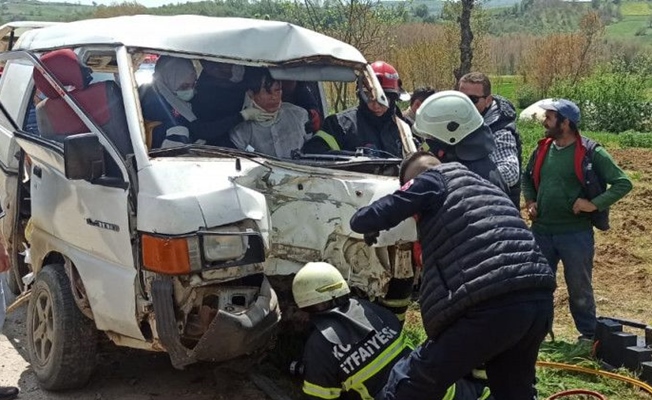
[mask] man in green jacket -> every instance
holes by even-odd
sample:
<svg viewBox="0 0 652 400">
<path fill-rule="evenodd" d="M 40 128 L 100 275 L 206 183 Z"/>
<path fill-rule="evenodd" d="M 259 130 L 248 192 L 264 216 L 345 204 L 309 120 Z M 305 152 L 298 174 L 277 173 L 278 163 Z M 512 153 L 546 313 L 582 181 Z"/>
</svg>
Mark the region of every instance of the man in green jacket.
<svg viewBox="0 0 652 400">
<path fill-rule="evenodd" d="M 580 135 L 578 128 L 580 120 L 580 111 L 576 104 L 566 99 L 556 99 L 542 106 L 546 111 L 544 123 L 545 138 L 541 140 L 530 159 L 523 177 L 522 188 L 535 239 L 555 272 L 560 259 L 564 266 L 564 274 L 568 289 L 570 309 L 576 328 L 581 334 L 578 340 L 593 340 L 596 326 L 596 309 L 592 285 L 592 275 L 594 252 L 594 239 L 593 226 L 602 230 L 608 229 L 608 208 L 632 190 L 632 183 L 623 170 L 617 166 L 605 149 L 592 140 Z"/>
</svg>

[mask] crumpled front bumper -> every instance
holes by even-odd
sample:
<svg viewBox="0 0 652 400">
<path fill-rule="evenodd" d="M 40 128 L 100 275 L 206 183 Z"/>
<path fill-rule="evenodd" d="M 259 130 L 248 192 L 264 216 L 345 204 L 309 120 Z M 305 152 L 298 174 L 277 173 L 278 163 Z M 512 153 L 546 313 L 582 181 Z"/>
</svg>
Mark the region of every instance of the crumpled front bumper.
<svg viewBox="0 0 652 400">
<path fill-rule="evenodd" d="M 266 278 L 263 281 L 256 301 L 246 312 L 239 314 L 234 314 L 220 310 L 194 348 L 190 349 L 182 344 L 178 329 L 174 311 L 172 282 L 168 277 L 155 280 L 152 284 L 152 294 L 158 334 L 161 342 L 169 354 L 174 367 L 181 368 L 201 360 L 217 362 L 230 360 L 240 356 L 254 353 L 265 348 L 270 343 L 280 318 L 280 310 L 276 294 Z"/>
</svg>

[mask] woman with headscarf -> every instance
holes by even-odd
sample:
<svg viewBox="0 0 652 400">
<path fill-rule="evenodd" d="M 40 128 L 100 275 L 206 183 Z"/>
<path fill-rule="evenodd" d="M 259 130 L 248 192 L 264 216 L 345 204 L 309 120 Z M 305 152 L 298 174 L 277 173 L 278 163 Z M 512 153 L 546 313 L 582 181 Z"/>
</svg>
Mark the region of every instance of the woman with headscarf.
<svg viewBox="0 0 652 400">
<path fill-rule="evenodd" d="M 196 119 L 189 101 L 193 98 L 197 73 L 191 60 L 187 59 L 169 56 L 161 56 L 158 60 L 155 67 L 152 84 L 141 87 L 140 96 L 143 115 L 147 126 L 152 127 L 151 136 L 148 140 L 149 148 L 164 148 L 177 146 L 189 143 L 189 124 Z"/>
<path fill-rule="evenodd" d="M 233 128 L 230 134 L 230 139 L 237 148 L 248 151 L 257 152 L 280 158 L 291 158 L 293 150 L 300 150 L 307 138 L 306 128 L 309 118 L 307 110 L 289 103 L 282 102 L 282 89 L 281 82 L 273 79 L 267 69 L 259 69 L 253 71 L 247 79 L 247 87 L 242 112 L 244 121 Z"/>
</svg>

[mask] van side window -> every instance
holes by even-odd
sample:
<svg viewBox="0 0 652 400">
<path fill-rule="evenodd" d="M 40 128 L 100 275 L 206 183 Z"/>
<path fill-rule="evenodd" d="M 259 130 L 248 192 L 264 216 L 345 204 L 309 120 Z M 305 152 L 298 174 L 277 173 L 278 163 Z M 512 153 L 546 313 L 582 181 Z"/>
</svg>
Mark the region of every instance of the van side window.
<svg viewBox="0 0 652 400">
<path fill-rule="evenodd" d="M 84 113 L 104 131 L 123 157 L 132 152 L 132 150 L 120 88 L 113 80 L 92 83 L 92 70 L 79 61 L 75 52 L 70 49 L 62 49 L 46 53 L 41 57 L 41 61 L 59 80 L 70 96 L 74 98 Z M 39 102 L 36 108 L 36 118 L 39 132 L 43 137 L 55 140 L 60 140 L 67 135 L 90 132 L 90 128 L 85 124 L 66 102 L 59 92 L 53 87 L 39 71 L 34 69 L 34 80 L 36 89 L 44 94 L 46 99 Z"/>
</svg>

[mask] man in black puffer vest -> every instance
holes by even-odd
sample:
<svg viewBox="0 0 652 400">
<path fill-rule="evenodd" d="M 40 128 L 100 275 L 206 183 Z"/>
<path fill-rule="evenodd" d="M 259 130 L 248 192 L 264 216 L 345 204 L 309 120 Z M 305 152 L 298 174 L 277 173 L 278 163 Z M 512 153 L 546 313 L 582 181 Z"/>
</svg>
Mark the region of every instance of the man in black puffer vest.
<svg viewBox="0 0 652 400">
<path fill-rule="evenodd" d="M 396 364 L 382 393 L 375 398 L 410 400 L 443 398 L 449 385 L 469 373 L 478 365 L 485 364 L 491 390 L 496 400 L 523 400 L 536 398 L 535 381 L 535 364 L 540 344 L 551 327 L 555 279 L 550 267 L 536 245 L 532 234 L 506 194 L 459 163 L 442 163 L 430 153 L 418 151 L 404 161 L 400 172 L 403 188 L 359 210 L 352 218 L 350 224 L 353 231 L 364 234 L 368 244 L 380 230 L 390 229 L 411 216 L 416 217 L 419 239 L 423 247 L 424 270 L 420 298 L 421 313 L 428 340 L 405 359 Z"/>
</svg>

